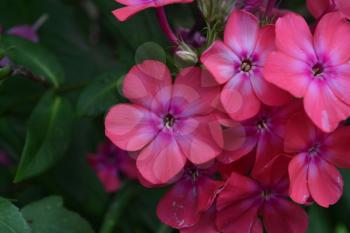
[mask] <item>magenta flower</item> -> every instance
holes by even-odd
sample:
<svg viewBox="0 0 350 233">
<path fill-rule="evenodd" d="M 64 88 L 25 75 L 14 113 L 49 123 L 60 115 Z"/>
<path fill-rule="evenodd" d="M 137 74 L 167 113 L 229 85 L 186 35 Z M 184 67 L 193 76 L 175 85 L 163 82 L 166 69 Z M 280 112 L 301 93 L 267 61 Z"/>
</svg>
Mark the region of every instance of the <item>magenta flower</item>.
<svg viewBox="0 0 350 233">
<path fill-rule="evenodd" d="M 285 151 L 295 156 L 289 165 L 289 173 L 291 182 L 290 191 L 291 198 L 298 203 L 305 204 L 313 200 L 318 204 L 324 207 L 334 204 L 339 200 L 343 192 L 343 180 L 336 167 L 345 168 L 350 168 L 350 151 L 349 147 L 350 127 L 342 127 L 330 134 L 324 133 L 317 128 L 312 123 L 304 113 L 299 113 L 290 119 L 287 128 L 287 132 L 285 142 Z"/>
<path fill-rule="evenodd" d="M 262 72 L 267 55 L 275 49 L 274 38 L 274 26 L 270 25 L 260 28 L 258 19 L 253 15 L 244 11 L 234 11 L 230 17 L 226 26 L 224 37 L 224 42 L 220 41 L 216 41 L 201 57 L 202 62 L 220 84 L 225 84 L 220 96 L 222 104 L 227 113 L 235 120 L 245 120 L 254 116 L 258 113 L 261 107 L 261 103 L 272 106 L 282 105 L 286 103 L 290 100 L 290 96 L 285 92 L 265 81 Z"/>
<path fill-rule="evenodd" d="M 188 165 L 183 176 L 165 195 L 160 201 L 157 208 L 157 214 L 160 220 L 165 224 L 177 229 L 180 229 L 192 227 L 199 222 L 203 214 L 208 211 L 213 204 L 217 195 L 224 183 L 220 181 L 215 180 L 211 177 L 215 174 L 216 169 L 214 168 L 208 170 L 196 168 L 195 166 Z"/>
<path fill-rule="evenodd" d="M 195 164 L 203 164 L 214 159 L 221 151 L 220 146 L 222 135 L 220 126 L 211 113 L 216 105 L 219 88 L 208 81 L 211 77 L 206 73 L 197 68 L 191 67 L 181 71 L 173 84 L 169 70 L 165 65 L 157 61 L 146 61 L 141 64 L 133 67 L 125 77 L 123 89 L 124 95 L 133 103 L 129 104 L 118 104 L 109 111 L 105 121 L 106 135 L 116 146 L 128 151 L 138 151 L 137 166 L 142 176 L 152 184 L 167 183 L 181 172 L 188 160 Z"/>
<path fill-rule="evenodd" d="M 116 0 L 116 2 L 120 3 L 126 6 L 113 11 L 114 16 L 120 21 L 124 21 L 126 20 L 133 15 L 143 10 L 150 8 L 155 8 L 160 7 L 171 4 L 178 3 L 189 3 L 194 1 L 192 0 Z"/>
<path fill-rule="evenodd" d="M 232 121 L 228 128 L 224 129 L 224 146 L 223 153 L 218 158 L 219 161 L 226 164 L 234 162 L 249 154 L 256 149 L 255 168 L 262 168 L 272 160 L 276 156 L 284 152 L 283 144 L 286 131 L 286 124 L 291 115 L 295 112 L 302 110 L 301 105 L 297 100 L 285 106 L 272 108 L 264 105 L 258 115 L 251 119 L 241 122 L 236 122 Z"/>
<path fill-rule="evenodd" d="M 289 159 L 281 156 L 272 161 L 269 166 L 257 173 L 253 170 L 252 177 L 247 177 L 236 173 L 232 173 L 224 188 L 219 194 L 217 201 L 217 213 L 216 222 L 219 232 L 228 233 L 263 233 L 263 224 L 268 233 L 282 233 L 286 232 L 295 233 L 305 233 L 307 229 L 308 219 L 306 212 L 302 208 L 288 200 L 288 175 L 287 168 Z"/>
<path fill-rule="evenodd" d="M 349 93 L 350 85 L 350 61 L 350 25 L 340 13 L 335 12 L 325 15 L 320 21 L 315 30 L 313 37 L 308 26 L 304 19 L 300 16 L 291 13 L 279 19 L 276 24 L 276 37 L 277 51 L 271 53 L 266 62 L 264 73 L 267 80 L 276 85 L 288 91 L 296 97 L 303 98 L 305 111 L 315 124 L 325 132 L 331 132 L 338 127 L 339 122 L 347 118 L 350 114 L 350 97 Z"/>
<path fill-rule="evenodd" d="M 120 188 L 121 184 L 120 176 L 123 175 L 130 179 L 138 179 L 138 173 L 136 168 L 136 164 L 135 160 L 131 158 L 127 152 L 118 148 L 108 141 L 107 143 L 100 144 L 96 153 L 88 155 L 87 160 L 96 173 L 99 179 L 107 192 L 115 192 Z"/>
</svg>

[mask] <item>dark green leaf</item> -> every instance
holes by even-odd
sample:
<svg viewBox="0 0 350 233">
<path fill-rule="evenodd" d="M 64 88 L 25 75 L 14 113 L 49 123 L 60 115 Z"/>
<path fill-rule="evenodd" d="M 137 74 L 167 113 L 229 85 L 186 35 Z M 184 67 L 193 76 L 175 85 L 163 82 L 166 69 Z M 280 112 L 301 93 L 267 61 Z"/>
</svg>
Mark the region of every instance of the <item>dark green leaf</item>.
<svg viewBox="0 0 350 233">
<path fill-rule="evenodd" d="M 24 217 L 31 225 L 32 229 L 32 233 L 93 233 L 93 230 L 87 221 L 77 214 L 64 208 L 62 199 L 59 197 L 54 196 L 45 198 L 37 202 L 30 204 L 26 206 L 22 209 L 22 213 Z"/>
<path fill-rule="evenodd" d="M 310 208 L 309 215 L 309 228 L 308 233 L 328 233 L 333 232 L 332 230 L 332 226 L 329 220 L 329 218 L 327 210 L 320 207 L 316 205 L 314 205 Z"/>
<path fill-rule="evenodd" d="M 114 104 L 117 102 L 118 92 L 118 77 L 109 73 L 102 75 L 98 77 L 88 86 L 85 89 L 81 94 L 78 101 L 77 108 L 79 115 L 90 116 L 96 116 L 101 113 L 103 113 L 107 110 Z"/>
<path fill-rule="evenodd" d="M 29 233 L 31 232 L 30 228 L 25 220 L 19 211 L 18 208 L 13 205 L 7 200 L 3 198 L 0 198 L 0 232 L 3 233 Z"/>
<path fill-rule="evenodd" d="M 34 110 L 28 122 L 28 129 L 25 144 L 20 163 L 15 180 L 16 182 L 24 180 L 39 174 L 45 171 L 54 165 L 59 159 L 63 157 L 65 152 L 69 145 L 70 139 L 73 113 L 69 102 L 65 99 L 61 97 L 55 96 L 52 92 L 48 92 L 40 101 Z"/>
<path fill-rule="evenodd" d="M 63 69 L 56 59 L 54 55 L 38 44 L 33 43 L 24 39 L 12 36 L 2 36 L 0 44 L 2 48 L 6 49 L 6 55 L 10 57 L 13 62 L 18 65 L 22 66 L 32 72 L 35 76 L 44 81 L 52 84 L 53 86 L 58 87 L 64 80 L 64 71 Z"/>
</svg>

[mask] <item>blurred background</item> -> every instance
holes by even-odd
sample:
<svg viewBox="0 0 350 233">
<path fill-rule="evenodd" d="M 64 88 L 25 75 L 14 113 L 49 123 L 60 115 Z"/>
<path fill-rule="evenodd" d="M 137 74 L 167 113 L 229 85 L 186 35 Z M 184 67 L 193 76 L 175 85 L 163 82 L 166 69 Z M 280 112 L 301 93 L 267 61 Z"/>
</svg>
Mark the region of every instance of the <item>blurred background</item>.
<svg viewBox="0 0 350 233">
<path fill-rule="evenodd" d="M 21 210 L 28 223 L 37 218 L 40 224 L 50 224 L 50 227 L 36 226 L 34 233 L 59 232 L 88 233 L 92 232 L 109 233 L 165 233 L 176 232 L 161 224 L 156 216 L 156 204 L 167 188 L 148 189 L 143 187 L 136 181 L 130 181 L 121 177 L 123 183 L 116 193 L 107 193 L 87 161 L 87 155 L 97 152 L 99 144 L 105 141 L 103 124 L 106 111 L 114 104 L 127 101 L 121 95 L 120 86 L 124 76 L 133 65 L 147 59 L 157 59 L 165 62 L 171 67 L 173 72 L 177 73 L 176 58 L 169 56 L 171 48 L 159 27 L 153 10 L 144 11 L 124 23 L 118 22 L 110 12 L 120 6 L 112 0 L 0 0 L 0 25 L 1 34 L 5 35 L 18 25 L 34 26 L 38 37 L 35 46 L 30 43 L 8 39 L 2 39 L 0 48 L 5 51 L 10 43 L 18 43 L 21 50 L 11 54 L 12 61 L 29 69 L 35 74 L 46 74 L 49 79 L 38 79 L 17 66 L 10 76 L 4 74 L 0 81 L 0 196 L 8 199 Z M 343 199 L 329 210 L 314 206 L 307 208 L 310 214 L 310 233 L 350 233 L 350 171 L 344 171 L 345 186 Z M 199 17 L 196 3 L 184 5 L 174 5 L 166 7 L 169 19 L 174 28 L 191 28 Z M 281 1 L 280 6 L 296 11 L 311 19 L 307 12 L 304 1 L 286 1 Z M 48 208 L 57 205 L 64 205 L 64 209 L 39 218 L 39 213 Z M 0 223 L 5 215 L 0 206 Z M 38 154 L 34 159 L 30 154 Z M 36 202 L 50 196 L 42 202 Z"/>
</svg>

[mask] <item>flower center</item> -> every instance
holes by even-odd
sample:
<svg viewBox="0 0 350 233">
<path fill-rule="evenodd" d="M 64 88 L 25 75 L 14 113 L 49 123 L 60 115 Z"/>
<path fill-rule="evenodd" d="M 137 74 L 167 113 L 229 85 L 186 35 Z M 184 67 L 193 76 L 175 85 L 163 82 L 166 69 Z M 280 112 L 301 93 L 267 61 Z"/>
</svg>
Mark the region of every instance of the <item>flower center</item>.
<svg viewBox="0 0 350 233">
<path fill-rule="evenodd" d="M 175 117 L 170 114 L 166 115 L 163 119 L 163 123 L 166 128 L 168 128 L 168 129 L 173 127 L 175 123 L 176 120 Z"/>
<path fill-rule="evenodd" d="M 324 68 L 322 64 L 318 63 L 316 64 L 312 67 L 313 76 L 316 77 L 318 77 L 323 74 L 324 70 Z"/>
<path fill-rule="evenodd" d="M 257 127 L 259 130 L 263 130 L 268 128 L 267 119 L 265 118 L 260 119 L 257 123 Z"/>
<path fill-rule="evenodd" d="M 320 144 L 318 143 L 317 143 L 310 148 L 309 149 L 308 151 L 309 155 L 313 156 L 318 154 L 320 148 Z"/>
<path fill-rule="evenodd" d="M 261 196 L 263 199 L 268 201 L 273 195 L 273 192 L 270 190 L 264 190 L 261 192 Z"/>
<path fill-rule="evenodd" d="M 244 60 L 243 60 L 240 67 L 241 71 L 246 72 L 247 72 L 251 71 L 252 67 L 253 66 L 251 61 L 247 59 L 246 59 Z"/>
</svg>

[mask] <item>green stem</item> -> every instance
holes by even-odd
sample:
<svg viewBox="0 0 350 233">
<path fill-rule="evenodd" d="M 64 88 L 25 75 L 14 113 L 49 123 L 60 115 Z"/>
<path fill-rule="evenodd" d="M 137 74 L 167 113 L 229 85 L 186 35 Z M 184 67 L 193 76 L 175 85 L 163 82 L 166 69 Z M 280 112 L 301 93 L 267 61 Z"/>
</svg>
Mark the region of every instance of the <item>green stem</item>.
<svg viewBox="0 0 350 233">
<path fill-rule="evenodd" d="M 117 192 L 104 218 L 104 220 L 101 228 L 99 232 L 100 233 L 113 233 L 115 228 L 117 227 L 119 223 L 120 217 L 124 211 L 124 210 L 135 196 L 137 193 L 137 188 L 129 183 L 125 183 L 120 191 Z"/>
</svg>

